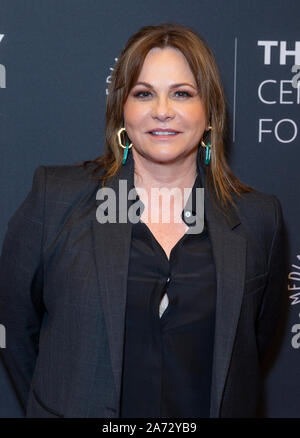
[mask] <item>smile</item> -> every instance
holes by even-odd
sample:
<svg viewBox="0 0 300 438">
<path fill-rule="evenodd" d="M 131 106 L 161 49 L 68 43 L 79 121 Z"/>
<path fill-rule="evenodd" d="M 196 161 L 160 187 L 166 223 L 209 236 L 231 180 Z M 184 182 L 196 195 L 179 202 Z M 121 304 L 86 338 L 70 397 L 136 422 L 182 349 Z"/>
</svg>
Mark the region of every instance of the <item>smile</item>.
<svg viewBox="0 0 300 438">
<path fill-rule="evenodd" d="M 176 137 L 181 132 L 176 132 L 172 131 L 168 132 L 169 131 L 152 131 L 147 133 L 151 135 L 152 136 L 161 139 L 165 139 L 169 137 Z"/>
<path fill-rule="evenodd" d="M 152 133 L 150 134 L 157 135 L 174 135 L 178 132 L 170 131 L 171 132 L 165 131 L 153 131 L 149 133 Z"/>
</svg>

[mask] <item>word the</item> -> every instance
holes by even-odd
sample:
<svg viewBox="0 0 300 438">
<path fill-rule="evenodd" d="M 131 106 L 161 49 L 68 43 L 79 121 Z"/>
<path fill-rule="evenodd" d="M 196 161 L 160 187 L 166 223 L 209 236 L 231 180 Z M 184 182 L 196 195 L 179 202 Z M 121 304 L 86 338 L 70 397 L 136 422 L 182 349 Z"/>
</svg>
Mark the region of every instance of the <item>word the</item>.
<svg viewBox="0 0 300 438">
<path fill-rule="evenodd" d="M 286 65 L 288 56 L 294 58 L 293 64 L 300 64 L 300 41 L 295 41 L 294 50 L 287 50 L 287 41 L 262 41 L 264 40 L 256 42 L 258 46 L 262 46 L 264 49 L 264 65 L 270 65 L 271 63 L 272 53 L 277 52 L 277 61 L 279 57 L 279 65 Z M 279 54 L 278 49 L 273 50 L 273 48 L 278 46 L 279 43 Z M 274 56 L 273 59 L 274 61 Z"/>
</svg>

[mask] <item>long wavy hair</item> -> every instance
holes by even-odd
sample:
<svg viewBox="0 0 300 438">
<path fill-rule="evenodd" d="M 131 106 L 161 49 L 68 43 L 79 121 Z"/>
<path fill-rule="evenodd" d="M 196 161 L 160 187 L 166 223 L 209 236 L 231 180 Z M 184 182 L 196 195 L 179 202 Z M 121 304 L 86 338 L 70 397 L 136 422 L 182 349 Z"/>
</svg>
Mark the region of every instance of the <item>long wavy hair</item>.
<svg viewBox="0 0 300 438">
<path fill-rule="evenodd" d="M 232 192 L 240 196 L 244 193 L 251 192 L 252 188 L 244 184 L 234 175 L 227 162 L 225 151 L 225 145 L 227 136 L 226 121 L 226 103 L 225 96 L 217 65 L 213 54 L 206 41 L 193 30 L 176 23 L 164 23 L 159 25 L 145 26 L 131 36 L 118 58 L 111 76 L 106 104 L 106 121 L 105 134 L 106 146 L 104 154 L 92 160 L 85 161 L 82 163 L 85 168 L 89 165 L 94 164 L 92 174 L 99 174 L 95 179 L 102 180 L 102 187 L 108 179 L 118 174 L 121 167 L 124 149 L 118 145 L 117 132 L 124 126 L 123 107 L 131 90 L 137 81 L 145 59 L 149 51 L 153 48 L 162 48 L 171 47 L 180 50 L 185 57 L 195 78 L 199 94 L 205 109 L 206 116 L 214 130 L 204 132 L 203 139 L 205 143 L 210 137 L 211 149 L 211 159 L 209 165 L 205 165 L 207 182 L 210 187 L 214 192 L 216 198 L 223 208 L 235 203 L 232 197 Z M 199 144 L 200 152 L 204 159 L 205 148 Z"/>
</svg>

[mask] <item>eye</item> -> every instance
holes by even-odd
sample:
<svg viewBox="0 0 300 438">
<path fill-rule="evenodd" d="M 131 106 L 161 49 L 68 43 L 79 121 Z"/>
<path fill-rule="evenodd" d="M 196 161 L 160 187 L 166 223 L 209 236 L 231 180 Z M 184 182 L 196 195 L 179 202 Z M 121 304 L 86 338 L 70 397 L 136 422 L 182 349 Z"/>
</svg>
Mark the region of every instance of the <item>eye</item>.
<svg viewBox="0 0 300 438">
<path fill-rule="evenodd" d="M 183 94 L 185 96 L 178 96 L 181 97 L 191 97 L 191 94 L 189 92 L 183 91 L 177 91 L 176 94 L 179 93 Z"/>
<path fill-rule="evenodd" d="M 138 97 L 136 98 L 140 97 L 144 98 L 145 97 L 149 97 L 144 95 L 150 92 L 146 91 L 140 91 L 136 93 L 135 92 L 134 97 Z"/>
<path fill-rule="evenodd" d="M 152 94 L 148 91 L 139 91 L 135 93 L 134 92 L 134 97 L 137 98 L 147 98 Z M 189 92 L 185 91 L 175 91 L 175 95 L 179 94 L 178 97 L 192 97 L 192 96 Z"/>
</svg>

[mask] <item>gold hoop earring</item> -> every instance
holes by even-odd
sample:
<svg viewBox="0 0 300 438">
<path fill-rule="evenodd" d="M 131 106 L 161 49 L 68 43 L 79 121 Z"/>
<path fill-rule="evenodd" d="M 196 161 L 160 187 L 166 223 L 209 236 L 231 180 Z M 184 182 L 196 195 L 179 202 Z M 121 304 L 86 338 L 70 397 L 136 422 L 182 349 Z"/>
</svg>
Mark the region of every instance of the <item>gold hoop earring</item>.
<svg viewBox="0 0 300 438">
<path fill-rule="evenodd" d="M 211 159 L 211 144 L 209 141 L 206 145 L 202 139 L 201 141 L 201 145 L 206 148 L 205 163 L 207 165 L 208 165 Z M 209 131 L 213 130 L 212 126 L 209 126 L 207 130 L 208 131 Z"/>
<path fill-rule="evenodd" d="M 122 145 L 121 134 L 124 130 L 126 132 L 125 126 L 124 128 L 123 126 L 117 133 L 118 140 L 119 146 L 123 148 L 124 150 L 122 164 L 123 165 L 125 164 L 127 159 L 128 151 L 132 146 L 132 143 L 126 142 L 126 146 Z"/>
</svg>

